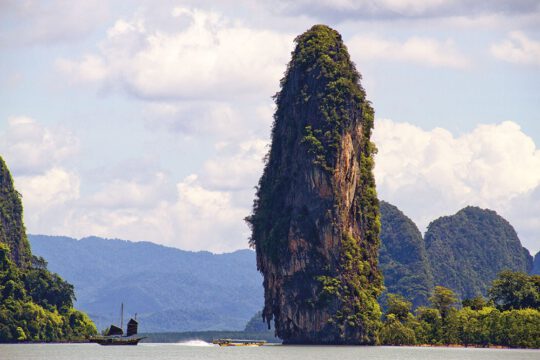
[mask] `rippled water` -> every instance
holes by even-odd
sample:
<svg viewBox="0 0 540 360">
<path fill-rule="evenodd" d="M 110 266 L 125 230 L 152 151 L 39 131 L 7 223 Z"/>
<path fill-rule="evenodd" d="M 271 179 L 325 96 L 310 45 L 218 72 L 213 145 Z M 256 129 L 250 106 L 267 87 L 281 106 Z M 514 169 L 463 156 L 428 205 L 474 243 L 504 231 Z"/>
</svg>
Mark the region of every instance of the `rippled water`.
<svg viewBox="0 0 540 360">
<path fill-rule="evenodd" d="M 146 343 L 135 346 L 114 346 L 106 347 L 95 344 L 20 344 L 0 345 L 0 360 L 31 360 L 35 359 L 52 360 L 112 360 L 145 359 L 168 360 L 191 359 L 195 360 L 230 359 L 241 360 L 245 359 L 276 360 L 298 360 L 302 359 L 315 360 L 327 360 L 331 359 L 344 360 L 385 360 L 389 359 L 410 360 L 435 359 L 440 360 L 513 360 L 540 359 L 540 350 L 440 348 L 394 347 L 296 346 L 230 347 L 219 347 L 199 341 L 192 341 L 187 343 L 171 344 L 156 344 Z"/>
</svg>

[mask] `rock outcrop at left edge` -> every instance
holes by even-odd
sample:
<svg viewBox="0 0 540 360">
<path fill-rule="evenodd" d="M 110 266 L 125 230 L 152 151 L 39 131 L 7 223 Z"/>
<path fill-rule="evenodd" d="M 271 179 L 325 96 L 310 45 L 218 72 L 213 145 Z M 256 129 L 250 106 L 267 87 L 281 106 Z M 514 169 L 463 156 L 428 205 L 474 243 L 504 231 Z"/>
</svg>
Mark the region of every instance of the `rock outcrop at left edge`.
<svg viewBox="0 0 540 360">
<path fill-rule="evenodd" d="M 0 156 L 0 242 L 4 243 L 9 247 L 11 260 L 19 267 L 29 267 L 31 260 L 31 256 L 30 247 L 23 222 L 23 208 L 21 199 L 21 195 L 14 187 L 12 177 L 4 160 Z"/>
</svg>

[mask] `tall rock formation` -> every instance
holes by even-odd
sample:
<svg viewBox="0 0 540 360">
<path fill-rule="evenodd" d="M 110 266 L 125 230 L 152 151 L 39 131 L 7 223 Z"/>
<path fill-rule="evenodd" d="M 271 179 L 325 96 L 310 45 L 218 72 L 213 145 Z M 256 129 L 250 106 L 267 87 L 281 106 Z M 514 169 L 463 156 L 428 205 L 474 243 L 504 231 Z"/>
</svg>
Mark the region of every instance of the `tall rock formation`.
<svg viewBox="0 0 540 360">
<path fill-rule="evenodd" d="M 532 267 L 532 258 L 529 253 L 522 245 L 513 227 L 494 211 L 475 207 L 466 207 L 454 215 L 442 217 L 432 222 L 428 227 L 425 237 L 427 251 L 433 273 L 435 285 L 442 285 L 455 291 L 462 299 L 474 297 L 478 295 L 484 295 L 499 272 L 506 269 L 528 273 Z"/>
<path fill-rule="evenodd" d="M 256 247 L 258 268 L 264 276 L 265 302 L 263 317 L 268 323 L 274 318 L 276 334 L 287 343 L 342 344 L 374 344 L 379 323 L 380 309 L 376 299 L 381 293 L 382 278 L 377 266 L 380 225 L 378 203 L 372 171 L 375 147 L 370 141 L 374 117 L 372 108 L 359 82 L 360 77 L 338 32 L 324 25 L 316 25 L 295 39 L 296 46 L 281 85 L 281 90 L 275 97 L 277 105 L 272 132 L 272 144 L 258 188 L 252 216 L 247 219 L 252 228 L 251 244 Z"/>
<path fill-rule="evenodd" d="M 21 196 L 15 189 L 13 185 L 13 180 L 4 160 L 0 156 L 0 243 L 4 243 L 9 247 L 11 260 L 19 267 L 27 267 L 31 260 L 30 247 L 27 238 L 23 221 L 23 209 L 21 200 Z"/>
<path fill-rule="evenodd" d="M 22 219 L 23 209 L 19 193 L 14 188 L 10 172 L 0 156 L 0 342 L 31 341 L 39 341 L 80 340 L 96 333 L 96 327 L 85 314 L 73 309 L 74 292 L 73 286 L 65 282 L 56 274 L 51 273 L 46 269 L 47 263 L 44 259 L 33 256 L 30 249 Z"/>
<path fill-rule="evenodd" d="M 380 238 L 381 242 L 379 257 L 379 265 L 384 277 L 384 284 L 388 292 L 399 294 L 411 301 L 414 307 L 428 305 L 428 299 L 433 288 L 433 280 L 423 238 L 415 223 L 396 207 L 381 200 L 380 207 L 382 229 Z"/>
</svg>

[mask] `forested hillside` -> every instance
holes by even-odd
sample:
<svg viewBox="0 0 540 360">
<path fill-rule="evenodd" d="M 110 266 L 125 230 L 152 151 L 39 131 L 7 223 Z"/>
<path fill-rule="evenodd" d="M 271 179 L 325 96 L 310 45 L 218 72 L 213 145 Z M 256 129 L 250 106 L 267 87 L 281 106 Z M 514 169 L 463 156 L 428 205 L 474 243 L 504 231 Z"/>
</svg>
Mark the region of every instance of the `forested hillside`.
<svg viewBox="0 0 540 360">
<path fill-rule="evenodd" d="M 21 196 L 14 188 L 10 172 L 0 156 L 0 342 L 31 341 L 54 341 L 82 339 L 96 333 L 96 328 L 89 318 L 83 313 L 73 308 L 74 292 L 73 286 L 65 281 L 59 275 L 47 271 L 47 263 L 44 259 L 32 255 L 23 224 L 23 212 Z"/>
<path fill-rule="evenodd" d="M 460 298 L 464 299 L 486 294 L 492 280 L 503 270 L 519 271 L 527 273 L 532 269 L 532 258 L 529 253 L 522 245 L 513 227 L 503 218 L 493 211 L 476 207 L 466 207 L 454 215 L 441 217 L 430 224 L 425 235 L 425 239 L 428 256 L 433 273 L 434 283 L 454 290 Z"/>
</svg>

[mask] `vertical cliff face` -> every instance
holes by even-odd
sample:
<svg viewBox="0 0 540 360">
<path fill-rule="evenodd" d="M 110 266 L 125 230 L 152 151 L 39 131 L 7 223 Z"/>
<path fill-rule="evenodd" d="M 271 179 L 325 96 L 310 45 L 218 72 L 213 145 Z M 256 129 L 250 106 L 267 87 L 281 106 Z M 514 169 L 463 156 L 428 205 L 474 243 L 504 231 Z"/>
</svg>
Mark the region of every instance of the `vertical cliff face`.
<svg viewBox="0 0 540 360">
<path fill-rule="evenodd" d="M 20 267 L 25 267 L 29 265 L 31 257 L 29 244 L 27 239 L 23 221 L 23 209 L 20 195 L 15 189 L 13 185 L 13 181 L 10 173 L 3 159 L 0 156 L 0 243 L 4 243 L 8 245 L 10 249 L 10 256 L 12 261 Z"/>
<path fill-rule="evenodd" d="M 271 147 L 258 188 L 253 214 L 247 219 L 252 228 L 251 244 L 256 247 L 258 268 L 264 276 L 265 300 L 263 317 L 268 323 L 274 318 L 276 333 L 286 343 L 355 344 L 371 344 L 375 342 L 375 333 L 379 324 L 380 310 L 376 299 L 381 290 L 381 276 L 377 266 L 380 227 L 378 203 L 372 171 L 374 146 L 370 141 L 373 124 L 373 111 L 359 82 L 360 78 L 338 32 L 326 26 L 317 25 L 295 39 L 296 46 L 281 85 L 281 90 L 276 96 L 277 109 L 274 118 Z"/>
<path fill-rule="evenodd" d="M 382 227 L 381 234 L 381 245 L 379 257 L 380 268 L 384 276 L 384 283 L 389 293 L 399 294 L 411 301 L 414 307 L 428 305 L 428 299 L 433 288 L 433 280 L 429 261 L 427 257 L 424 240 L 415 223 L 396 207 L 381 200 L 380 210 Z"/>
</svg>

